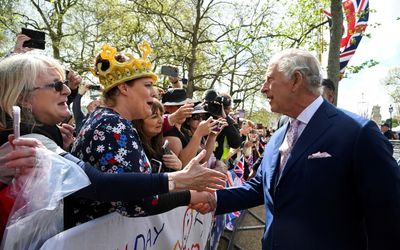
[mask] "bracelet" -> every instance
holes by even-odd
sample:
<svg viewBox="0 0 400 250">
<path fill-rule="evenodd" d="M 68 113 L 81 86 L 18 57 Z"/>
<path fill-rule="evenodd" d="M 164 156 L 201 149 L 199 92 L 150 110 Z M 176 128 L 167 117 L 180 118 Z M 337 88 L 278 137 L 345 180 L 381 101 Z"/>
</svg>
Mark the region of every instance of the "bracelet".
<svg viewBox="0 0 400 250">
<path fill-rule="evenodd" d="M 171 175 L 168 175 L 168 184 L 169 192 L 173 191 L 175 188 L 175 182 Z"/>
</svg>

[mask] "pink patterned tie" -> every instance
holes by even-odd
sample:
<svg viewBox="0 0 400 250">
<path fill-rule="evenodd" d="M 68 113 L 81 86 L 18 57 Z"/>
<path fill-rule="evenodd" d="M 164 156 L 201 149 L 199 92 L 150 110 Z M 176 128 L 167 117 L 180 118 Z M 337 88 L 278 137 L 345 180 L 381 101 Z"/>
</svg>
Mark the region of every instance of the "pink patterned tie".
<svg viewBox="0 0 400 250">
<path fill-rule="evenodd" d="M 288 159 L 288 157 L 297 139 L 298 135 L 298 130 L 299 126 L 301 123 L 300 121 L 295 119 L 291 123 L 289 128 L 286 134 L 286 136 L 282 144 L 279 149 L 281 154 L 280 169 L 279 167 L 280 172 L 281 174 L 283 170 L 286 163 Z"/>
</svg>

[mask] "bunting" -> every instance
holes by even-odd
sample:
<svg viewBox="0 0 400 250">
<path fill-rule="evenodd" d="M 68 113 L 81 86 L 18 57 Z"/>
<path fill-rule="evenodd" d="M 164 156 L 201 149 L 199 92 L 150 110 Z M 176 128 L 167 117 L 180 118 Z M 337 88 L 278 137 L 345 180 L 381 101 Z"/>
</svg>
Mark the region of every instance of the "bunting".
<svg viewBox="0 0 400 250">
<path fill-rule="evenodd" d="M 235 162 L 234 165 L 233 169 L 227 171 L 227 187 L 234 187 L 242 185 L 244 181 L 243 177 L 244 173 L 244 157 L 245 156 L 241 155 L 240 159 Z M 232 231 L 234 228 L 235 224 L 235 220 L 241 215 L 241 211 L 236 211 L 226 215 L 226 223 L 225 228 Z"/>
</svg>

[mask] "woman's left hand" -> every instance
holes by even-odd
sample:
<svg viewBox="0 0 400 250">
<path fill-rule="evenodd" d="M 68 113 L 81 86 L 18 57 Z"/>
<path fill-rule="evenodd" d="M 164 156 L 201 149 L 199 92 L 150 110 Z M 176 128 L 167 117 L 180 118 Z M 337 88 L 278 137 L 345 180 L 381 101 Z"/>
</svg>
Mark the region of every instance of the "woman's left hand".
<svg viewBox="0 0 400 250">
<path fill-rule="evenodd" d="M 167 167 L 171 169 L 177 170 L 181 170 L 182 168 L 182 163 L 178 157 L 171 151 L 171 154 L 164 154 L 162 158 L 163 162 L 165 165 Z"/>
<path fill-rule="evenodd" d="M 68 124 L 64 124 L 64 123 L 60 126 L 58 126 L 62 135 L 63 141 L 63 149 L 67 151 L 69 151 L 70 146 L 74 143 L 75 139 L 74 134 L 75 130 L 74 127 Z"/>
</svg>

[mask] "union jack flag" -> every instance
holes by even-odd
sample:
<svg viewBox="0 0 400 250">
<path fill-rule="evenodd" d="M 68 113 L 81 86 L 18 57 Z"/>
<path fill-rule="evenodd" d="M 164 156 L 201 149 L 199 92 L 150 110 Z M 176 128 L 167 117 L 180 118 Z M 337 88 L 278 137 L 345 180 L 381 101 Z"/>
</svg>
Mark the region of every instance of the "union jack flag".
<svg viewBox="0 0 400 250">
<path fill-rule="evenodd" d="M 343 28 L 343 34 L 341 42 L 340 55 L 340 71 L 343 76 L 345 68 L 351 58 L 354 54 L 362 38 L 362 34 L 365 30 L 367 26 L 369 15 L 369 0 L 343 0 L 342 3 L 343 11 L 345 18 Z M 324 10 L 325 15 L 327 15 L 328 19 L 331 19 L 331 15 L 330 10 Z"/>
<path fill-rule="evenodd" d="M 239 160 L 236 161 L 233 168 L 227 172 L 227 186 L 229 187 L 233 187 L 242 185 L 244 181 L 243 177 L 244 173 L 244 156 L 242 155 Z M 225 228 L 232 231 L 235 225 L 235 220 L 241 215 L 241 211 L 236 211 L 226 215 L 226 223 Z"/>
</svg>

